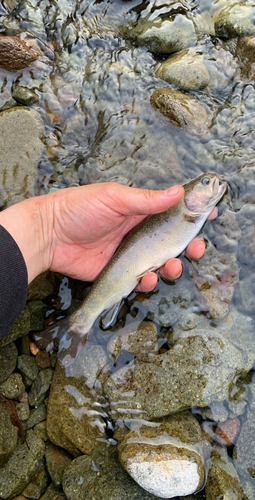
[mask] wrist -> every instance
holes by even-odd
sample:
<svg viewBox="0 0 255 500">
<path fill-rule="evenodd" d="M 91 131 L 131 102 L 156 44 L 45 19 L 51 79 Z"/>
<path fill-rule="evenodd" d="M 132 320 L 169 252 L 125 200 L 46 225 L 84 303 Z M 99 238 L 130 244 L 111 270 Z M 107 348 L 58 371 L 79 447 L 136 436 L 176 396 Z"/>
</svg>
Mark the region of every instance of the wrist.
<svg viewBox="0 0 255 500">
<path fill-rule="evenodd" d="M 52 242 L 53 226 L 53 211 L 51 205 L 51 199 L 45 194 L 44 196 L 34 197 L 11 206 L 0 213 L 0 223 L 11 235 L 19 247 L 27 267 L 28 279 L 28 284 L 38 275 L 50 267 L 50 259 Z"/>
</svg>

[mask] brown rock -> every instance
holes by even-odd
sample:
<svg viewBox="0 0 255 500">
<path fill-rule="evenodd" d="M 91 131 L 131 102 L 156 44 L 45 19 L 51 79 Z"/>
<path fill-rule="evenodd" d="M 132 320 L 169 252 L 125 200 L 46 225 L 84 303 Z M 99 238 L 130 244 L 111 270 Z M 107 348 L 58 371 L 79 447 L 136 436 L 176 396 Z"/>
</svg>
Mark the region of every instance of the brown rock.
<svg viewBox="0 0 255 500">
<path fill-rule="evenodd" d="M 21 40 L 19 37 L 13 36 L 0 36 L 0 67 L 8 71 L 17 71 L 27 67 L 34 61 L 38 58 L 38 54 L 33 50 L 29 48 L 25 40 Z"/>
<path fill-rule="evenodd" d="M 216 438 L 219 444 L 227 446 L 230 446 L 234 444 L 240 429 L 240 422 L 238 418 L 233 418 L 235 419 L 230 419 L 224 422 L 219 424 L 216 430 Z"/>
<path fill-rule="evenodd" d="M 44 369 L 51 367 L 51 360 L 49 355 L 47 351 L 43 350 L 40 351 L 36 353 L 36 363 L 39 368 Z"/>
</svg>

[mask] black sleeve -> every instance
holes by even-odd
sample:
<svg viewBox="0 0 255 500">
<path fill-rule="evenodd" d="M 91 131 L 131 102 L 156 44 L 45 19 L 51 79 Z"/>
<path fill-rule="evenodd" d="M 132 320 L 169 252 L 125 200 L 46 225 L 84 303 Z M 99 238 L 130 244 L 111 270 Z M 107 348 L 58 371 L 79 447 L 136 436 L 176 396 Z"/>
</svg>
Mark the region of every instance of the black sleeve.
<svg viewBox="0 0 255 500">
<path fill-rule="evenodd" d="M 28 286 L 28 278 L 26 265 L 22 254 L 18 246 L 15 241 L 5 228 L 0 225 L 0 337 L 3 337 L 8 334 L 14 321 L 24 308 L 26 301 Z"/>
</svg>

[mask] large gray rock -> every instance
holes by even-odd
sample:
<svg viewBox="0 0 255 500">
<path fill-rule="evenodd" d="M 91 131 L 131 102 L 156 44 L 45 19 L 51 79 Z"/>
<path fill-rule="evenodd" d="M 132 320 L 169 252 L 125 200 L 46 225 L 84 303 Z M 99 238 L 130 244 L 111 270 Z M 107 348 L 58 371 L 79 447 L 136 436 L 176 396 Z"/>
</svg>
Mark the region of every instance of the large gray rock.
<svg viewBox="0 0 255 500">
<path fill-rule="evenodd" d="M 195 98 L 193 96 L 187 95 L 179 91 L 166 88 L 160 88 L 155 90 L 150 97 L 150 101 L 153 107 L 157 109 L 169 119 L 173 126 L 186 129 L 190 132 L 202 134 L 207 132 L 212 120 L 212 116 L 211 112 L 207 106 L 202 104 Z"/>
<path fill-rule="evenodd" d="M 19 494 L 35 475 L 38 469 L 39 464 L 45 452 L 45 445 L 43 441 L 31 431 L 27 432 L 26 442 L 22 443 L 19 443 L 16 449 L 13 453 L 8 461 L 0 469 L 0 498 L 4 499 L 11 498 Z"/>
<path fill-rule="evenodd" d="M 204 459 L 201 429 L 196 419 L 188 412 L 183 412 L 174 416 L 162 418 L 153 425 L 149 422 L 144 421 L 131 423 L 130 429 L 126 429 L 126 434 L 122 432 L 118 445 L 119 458 L 123 467 L 139 485 L 149 492 L 161 498 L 169 498 L 193 493 L 202 488 L 204 481 Z"/>
<path fill-rule="evenodd" d="M 111 407 L 112 417 L 122 419 L 135 417 L 151 419 L 175 413 L 193 406 L 204 407 L 215 401 L 222 401 L 228 398 L 229 388 L 238 370 L 248 371 L 254 364 L 254 351 L 250 354 L 241 349 L 236 347 L 213 328 L 209 330 L 196 330 L 180 333 L 179 337 L 170 350 L 161 355 L 156 356 L 149 362 L 132 362 L 119 370 L 109 377 L 104 385 L 104 391 L 108 395 Z"/>
<path fill-rule="evenodd" d="M 39 114 L 34 110 L 23 107 L 15 107 L 5 111 L 0 114 L 0 148 L 1 152 L 0 165 L 0 206 L 9 206 L 13 204 L 35 195 L 35 184 L 37 180 L 37 167 L 43 151 L 43 144 L 42 139 L 45 133 L 43 122 Z"/>
<path fill-rule="evenodd" d="M 151 52 L 162 53 L 166 53 L 170 54 L 181 50 L 196 44 L 197 41 L 194 28 L 192 21 L 181 15 L 177 15 L 174 20 L 165 20 L 157 19 L 149 23 L 146 27 L 146 22 L 140 25 L 141 31 L 137 38 L 137 44 L 141 46 L 146 46 Z M 140 29 L 136 26 L 136 30 Z"/>
<path fill-rule="evenodd" d="M 172 55 L 159 66 L 156 71 L 156 76 L 166 81 L 171 84 L 173 84 L 183 90 L 197 90 L 200 88 L 206 87 L 209 83 L 210 75 L 206 67 L 203 63 L 203 59 L 201 55 L 197 54 L 194 50 L 190 49 L 191 50 L 184 50 L 176 54 Z"/>
</svg>

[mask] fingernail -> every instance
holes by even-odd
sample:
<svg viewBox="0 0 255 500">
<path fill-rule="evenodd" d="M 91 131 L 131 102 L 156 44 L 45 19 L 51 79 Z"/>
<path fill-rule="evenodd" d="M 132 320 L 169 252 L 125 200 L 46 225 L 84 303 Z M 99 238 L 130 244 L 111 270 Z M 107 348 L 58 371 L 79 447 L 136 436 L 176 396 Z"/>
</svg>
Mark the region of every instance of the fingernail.
<svg viewBox="0 0 255 500">
<path fill-rule="evenodd" d="M 171 187 L 166 190 L 165 191 L 166 196 L 175 196 L 179 193 L 182 188 L 182 186 L 178 185 L 176 186 Z"/>
</svg>

